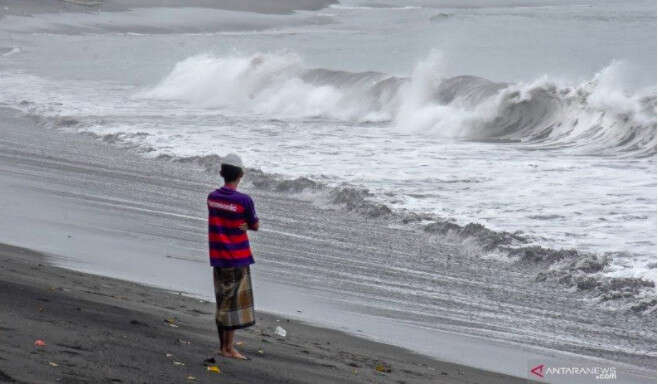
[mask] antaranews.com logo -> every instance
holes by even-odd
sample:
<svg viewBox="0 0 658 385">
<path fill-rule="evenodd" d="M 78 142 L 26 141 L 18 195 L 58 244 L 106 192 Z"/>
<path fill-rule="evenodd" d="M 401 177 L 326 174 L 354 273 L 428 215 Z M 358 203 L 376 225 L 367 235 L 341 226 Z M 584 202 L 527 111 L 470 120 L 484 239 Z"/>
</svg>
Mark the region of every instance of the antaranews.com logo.
<svg viewBox="0 0 658 385">
<path fill-rule="evenodd" d="M 603 381 L 610 380 L 617 380 L 616 367 L 603 367 L 593 366 L 589 367 L 585 366 L 549 366 L 542 364 L 530 368 L 530 373 L 538 378 L 552 377 L 555 378 L 559 376 L 562 377 L 576 378 L 577 377 Z"/>
</svg>

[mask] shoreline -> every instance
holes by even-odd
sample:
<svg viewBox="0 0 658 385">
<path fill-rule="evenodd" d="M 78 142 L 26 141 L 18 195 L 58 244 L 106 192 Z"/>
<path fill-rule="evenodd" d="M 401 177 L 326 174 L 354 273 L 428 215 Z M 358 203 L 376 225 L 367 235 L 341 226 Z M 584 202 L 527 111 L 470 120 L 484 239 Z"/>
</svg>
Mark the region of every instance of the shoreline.
<svg viewBox="0 0 658 385">
<path fill-rule="evenodd" d="M 221 374 L 208 371 L 204 363 L 217 347 L 213 318 L 214 304 L 171 292 L 124 281 L 67 270 L 47 264 L 47 256 L 31 250 L 0 244 L 0 296 L 7 309 L 0 314 L 0 382 L 150 382 L 209 383 L 213 382 L 246 383 L 294 382 L 331 383 L 341 382 L 414 383 L 524 383 L 528 380 L 434 360 L 397 347 L 366 340 L 337 331 L 308 325 L 304 323 L 257 311 L 257 325 L 237 332 L 238 348 L 250 357 L 251 361 L 239 361 L 213 356 Z M 284 327 L 288 333 L 285 338 L 277 337 L 273 330 L 278 326 Z M 44 347 L 34 347 L 37 338 L 47 343 Z"/>
</svg>

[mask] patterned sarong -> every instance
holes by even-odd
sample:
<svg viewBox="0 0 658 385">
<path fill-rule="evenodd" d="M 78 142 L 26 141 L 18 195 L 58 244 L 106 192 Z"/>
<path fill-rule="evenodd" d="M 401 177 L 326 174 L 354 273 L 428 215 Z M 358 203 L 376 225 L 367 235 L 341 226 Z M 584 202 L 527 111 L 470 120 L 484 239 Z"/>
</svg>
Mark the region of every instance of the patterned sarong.
<svg viewBox="0 0 658 385">
<path fill-rule="evenodd" d="M 219 330 L 230 330 L 243 328 L 251 326 L 255 324 L 254 304 L 253 299 L 251 279 L 249 266 L 242 267 L 230 267 L 226 268 L 214 267 L 213 271 L 216 300 L 216 322 Z"/>
</svg>

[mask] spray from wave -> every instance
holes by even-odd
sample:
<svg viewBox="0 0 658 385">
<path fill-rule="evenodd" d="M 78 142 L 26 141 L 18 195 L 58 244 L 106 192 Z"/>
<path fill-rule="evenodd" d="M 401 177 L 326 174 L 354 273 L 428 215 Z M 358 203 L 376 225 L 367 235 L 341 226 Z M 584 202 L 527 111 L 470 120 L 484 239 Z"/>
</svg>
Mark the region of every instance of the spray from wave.
<svg viewBox="0 0 658 385">
<path fill-rule="evenodd" d="M 529 83 L 500 83 L 473 76 L 445 77 L 441 67 L 443 60 L 439 53 L 434 53 L 417 65 L 410 77 L 397 77 L 375 72 L 351 72 L 306 68 L 298 55 L 287 53 L 221 57 L 205 55 L 191 57 L 178 63 L 167 77 L 154 88 L 139 93 L 137 97 L 181 101 L 225 112 L 251 113 L 290 119 L 326 118 L 357 123 L 376 122 L 382 124 L 393 124 L 401 130 L 414 130 L 440 136 L 473 140 L 495 140 L 521 142 L 537 148 L 573 148 L 581 152 L 609 155 L 656 156 L 656 89 L 633 91 L 624 90 L 624 77 L 631 69 L 622 62 L 614 62 L 594 76 L 592 80 L 573 86 L 564 85 L 544 77 Z"/>
</svg>

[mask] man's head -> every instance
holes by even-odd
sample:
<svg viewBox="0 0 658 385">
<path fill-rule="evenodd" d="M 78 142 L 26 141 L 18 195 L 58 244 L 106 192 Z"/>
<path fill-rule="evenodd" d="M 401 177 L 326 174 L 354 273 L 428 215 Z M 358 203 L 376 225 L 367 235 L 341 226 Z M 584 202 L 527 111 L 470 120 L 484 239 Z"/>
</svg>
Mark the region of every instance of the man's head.
<svg viewBox="0 0 658 385">
<path fill-rule="evenodd" d="M 221 163 L 221 168 L 220 175 L 223 177 L 226 184 L 238 184 L 240 180 L 244 174 L 242 160 L 238 155 L 232 153 L 222 158 Z"/>
</svg>

